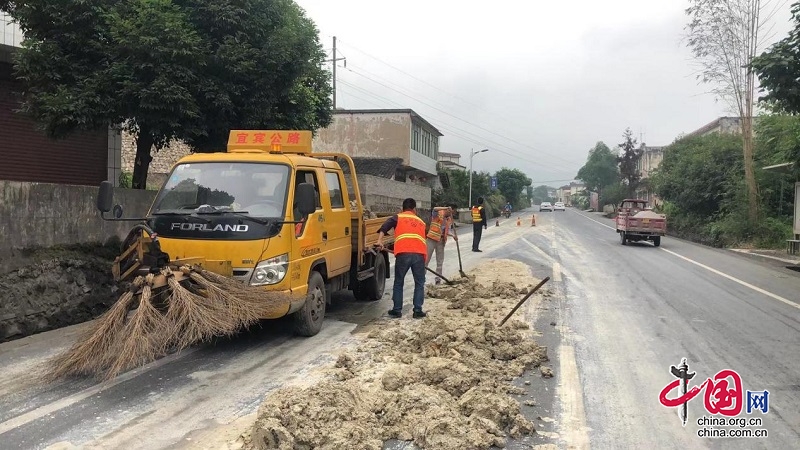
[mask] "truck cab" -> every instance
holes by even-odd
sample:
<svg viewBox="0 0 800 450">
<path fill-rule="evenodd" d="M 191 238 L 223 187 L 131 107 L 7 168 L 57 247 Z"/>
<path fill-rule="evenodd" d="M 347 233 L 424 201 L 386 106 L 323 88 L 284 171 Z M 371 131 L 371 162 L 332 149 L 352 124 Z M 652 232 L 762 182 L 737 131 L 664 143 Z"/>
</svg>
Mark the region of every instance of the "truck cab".
<svg viewBox="0 0 800 450">
<path fill-rule="evenodd" d="M 343 154 L 311 154 L 311 131 L 275 130 L 232 130 L 226 152 L 192 154 L 181 159 L 173 166 L 144 220 L 145 226 L 139 236 L 147 242 L 157 238 L 163 250 L 175 264 L 194 264 L 249 285 L 286 293 L 291 300 L 276 306 L 264 320 L 294 315 L 298 334 L 310 336 L 319 332 L 332 291 L 351 289 L 360 297 L 372 300 L 382 297 L 388 270 L 388 255 L 370 247 L 352 159 Z M 339 160 L 350 164 L 356 210 L 351 209 L 350 195 Z M 121 278 L 126 271 L 124 267 L 117 270 Z M 148 268 L 140 264 L 137 270 L 141 273 Z M 129 266 L 131 262 L 119 261 L 120 265 Z"/>
</svg>

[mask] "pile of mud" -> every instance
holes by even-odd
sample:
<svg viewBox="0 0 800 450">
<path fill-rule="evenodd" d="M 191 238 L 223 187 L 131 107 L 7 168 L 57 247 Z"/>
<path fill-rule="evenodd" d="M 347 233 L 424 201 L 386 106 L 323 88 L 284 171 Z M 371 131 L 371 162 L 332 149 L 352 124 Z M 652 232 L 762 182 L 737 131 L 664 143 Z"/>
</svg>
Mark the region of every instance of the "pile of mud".
<svg viewBox="0 0 800 450">
<path fill-rule="evenodd" d="M 115 301 L 118 287 L 114 283 L 110 265 L 119 251 L 118 245 L 92 245 L 32 250 L 19 257 L 25 260 L 20 262 L 15 269 L 0 275 L 0 342 L 17 339 L 36 333 L 83 322 L 99 316 Z"/>
<path fill-rule="evenodd" d="M 528 290 L 511 282 L 478 283 L 472 278 L 457 285 L 429 287 L 425 306 L 430 316 L 423 320 L 405 319 L 383 320 L 373 326 L 364 339 L 354 350 L 341 354 L 322 382 L 309 388 L 289 387 L 270 394 L 259 409 L 257 422 L 245 440 L 247 449 L 289 449 L 302 448 L 335 449 L 343 448 L 382 449 L 385 442 L 390 440 L 413 441 L 418 447 L 434 449 L 487 449 L 493 446 L 504 447 L 509 436 L 517 438 L 534 433 L 534 425 L 522 415 L 520 403 L 510 395 L 521 393 L 510 382 L 526 370 L 547 360 L 546 349 L 534 343 L 527 323 L 514 318 L 501 327 L 496 324 Z M 515 269 L 527 275 L 527 268 L 520 263 Z"/>
</svg>

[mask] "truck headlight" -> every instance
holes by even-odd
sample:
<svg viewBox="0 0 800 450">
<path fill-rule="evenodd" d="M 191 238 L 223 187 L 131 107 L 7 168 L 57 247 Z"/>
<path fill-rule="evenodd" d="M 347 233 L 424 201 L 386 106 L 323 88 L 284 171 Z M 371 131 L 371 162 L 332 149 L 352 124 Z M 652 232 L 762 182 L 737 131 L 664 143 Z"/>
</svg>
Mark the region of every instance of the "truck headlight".
<svg viewBox="0 0 800 450">
<path fill-rule="evenodd" d="M 269 285 L 277 284 L 283 280 L 288 270 L 288 253 L 259 262 L 256 266 L 251 279 L 250 285 L 254 286 Z"/>
</svg>

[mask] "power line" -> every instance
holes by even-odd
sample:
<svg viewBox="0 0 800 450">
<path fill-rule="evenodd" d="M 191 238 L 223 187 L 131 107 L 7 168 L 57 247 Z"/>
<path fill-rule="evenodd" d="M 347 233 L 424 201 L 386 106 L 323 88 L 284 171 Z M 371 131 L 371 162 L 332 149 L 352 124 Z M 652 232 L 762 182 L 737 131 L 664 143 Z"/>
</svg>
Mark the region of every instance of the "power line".
<svg viewBox="0 0 800 450">
<path fill-rule="evenodd" d="M 479 111 L 483 111 L 485 107 L 474 103 L 459 96 L 434 85 L 409 73 L 358 48 L 346 42 L 342 42 L 346 46 L 399 72 L 434 89 L 446 94 L 469 105 L 476 107 Z M 496 112 L 492 112 L 492 115 L 502 119 L 507 122 L 520 128 L 526 128 L 530 125 L 522 125 L 507 117 L 505 117 Z"/>
<path fill-rule="evenodd" d="M 456 119 L 474 127 L 505 139 L 516 144 L 545 154 L 570 164 L 577 164 L 577 162 L 568 160 L 548 152 L 545 152 L 539 149 L 534 148 L 526 144 L 517 141 L 473 123 L 465 119 L 461 118 L 412 96 L 403 92 L 398 89 L 379 81 L 375 80 L 370 77 L 356 71 L 352 70 L 352 68 L 347 68 L 346 70 L 377 84 L 407 97 L 433 109 Z"/>
<path fill-rule="evenodd" d="M 449 133 L 449 134 L 481 146 L 487 143 L 492 144 L 494 151 L 534 164 L 550 168 L 558 171 L 560 169 L 550 164 L 532 160 L 502 150 L 496 147 L 500 147 L 511 148 L 491 140 L 484 139 L 483 137 L 465 130 L 458 128 L 448 124 L 438 126 Z M 403 108 L 404 106 L 385 97 L 378 95 L 347 82 L 339 81 L 343 84 L 371 96 L 388 102 L 396 107 Z M 471 135 L 483 140 L 479 141 L 463 135 L 453 130 L 454 129 Z"/>
<path fill-rule="evenodd" d="M 470 134 L 482 140 L 483 137 L 462 129 L 453 126 L 448 124 L 438 126 L 450 134 L 472 143 L 482 146 L 488 143 L 493 145 L 493 150 L 506 155 L 537 165 L 548 167 L 551 169 L 559 170 L 558 168 L 549 164 L 531 160 L 502 150 L 496 147 L 508 147 L 490 140 L 479 141 L 454 131 L 451 128 L 458 130 L 465 133 Z M 396 107 L 403 108 L 404 106 L 392 100 L 374 93 L 341 79 L 340 83 L 351 88 L 370 96 L 387 102 L 391 105 Z M 363 100 L 365 99 L 358 97 Z"/>
</svg>

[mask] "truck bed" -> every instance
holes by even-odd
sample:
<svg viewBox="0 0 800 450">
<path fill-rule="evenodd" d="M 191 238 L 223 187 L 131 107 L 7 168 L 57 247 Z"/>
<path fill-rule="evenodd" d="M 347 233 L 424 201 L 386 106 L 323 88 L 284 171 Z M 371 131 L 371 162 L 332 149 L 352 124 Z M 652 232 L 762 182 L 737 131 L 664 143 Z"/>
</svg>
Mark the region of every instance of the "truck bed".
<svg viewBox="0 0 800 450">
<path fill-rule="evenodd" d="M 644 211 L 632 215 L 625 213 L 618 215 L 616 219 L 616 227 L 618 231 L 624 232 L 629 234 L 658 235 L 662 236 L 666 234 L 666 219 L 661 215 L 648 211 Z"/>
<path fill-rule="evenodd" d="M 366 249 L 370 248 L 377 243 L 378 237 L 378 231 L 388 217 L 380 217 L 372 219 L 361 219 L 353 216 L 352 223 L 352 227 L 354 231 L 352 234 L 352 245 L 354 250 L 359 248 Z M 394 242 L 394 229 L 385 236 L 383 241 L 385 246 L 388 246 Z M 361 240 L 361 246 L 359 247 L 359 240 Z"/>
</svg>

